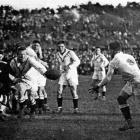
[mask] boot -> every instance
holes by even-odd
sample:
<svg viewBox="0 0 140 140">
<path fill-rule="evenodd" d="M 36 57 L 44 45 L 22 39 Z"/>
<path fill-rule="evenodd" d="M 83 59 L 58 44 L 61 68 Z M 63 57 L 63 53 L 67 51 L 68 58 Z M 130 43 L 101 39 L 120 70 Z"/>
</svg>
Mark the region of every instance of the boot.
<svg viewBox="0 0 140 140">
<path fill-rule="evenodd" d="M 132 123 L 132 120 L 127 120 L 123 126 L 119 128 L 119 131 L 125 131 L 129 129 L 133 129 L 134 127 Z"/>
</svg>

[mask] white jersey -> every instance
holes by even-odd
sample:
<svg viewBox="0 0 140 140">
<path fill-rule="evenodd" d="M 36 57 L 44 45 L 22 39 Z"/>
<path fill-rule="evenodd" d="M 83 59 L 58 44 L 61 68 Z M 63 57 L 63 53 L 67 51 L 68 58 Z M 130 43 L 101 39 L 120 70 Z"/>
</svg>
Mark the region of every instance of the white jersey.
<svg viewBox="0 0 140 140">
<path fill-rule="evenodd" d="M 124 79 L 124 80 L 132 82 L 140 83 L 140 70 L 136 62 L 134 57 L 133 56 L 128 54 L 125 54 L 122 52 L 118 53 L 117 53 L 111 62 L 110 61 L 109 67 L 113 69 L 117 69 L 121 72 L 122 76 Z"/>
<path fill-rule="evenodd" d="M 62 70 L 62 74 L 59 80 L 59 84 L 65 85 L 67 84 L 67 80 L 69 80 L 73 83 L 77 85 L 78 83 L 78 78 L 77 67 L 79 66 L 80 62 L 80 60 L 75 53 L 75 52 L 68 49 L 67 48 L 63 54 L 62 55 L 59 51 L 56 55 L 57 59 L 59 63 L 59 68 L 61 72 Z M 65 67 L 68 66 L 69 68 L 69 69 L 66 73 L 65 71 Z"/>
<path fill-rule="evenodd" d="M 92 66 L 94 63 L 94 72 L 92 78 L 92 79 L 96 79 L 101 80 L 106 76 L 105 68 L 109 63 L 109 62 L 106 57 L 102 54 L 97 55 L 93 56 L 92 61 L 91 59 Z"/>
<path fill-rule="evenodd" d="M 22 80 L 23 81 L 28 84 L 34 89 L 36 89 L 37 85 L 37 80 L 38 76 L 37 78 L 36 75 L 37 72 L 34 72 L 37 70 L 38 72 L 38 73 L 43 74 L 46 72 L 46 68 L 40 63 L 33 58 L 31 57 L 27 57 L 27 60 L 23 63 L 22 64 L 18 62 L 17 58 L 12 59 L 12 61 L 10 63 L 11 68 L 13 72 L 13 77 L 17 78 L 21 78 Z"/>
<path fill-rule="evenodd" d="M 28 46 L 26 49 L 27 56 L 28 54 L 30 57 L 34 57 L 36 60 L 38 58 L 36 52 L 30 47 L 32 46 Z"/>
<path fill-rule="evenodd" d="M 41 86 L 45 86 L 46 84 L 46 77 L 44 77 L 41 73 L 40 75 L 40 71 L 39 73 L 35 68 L 31 68 L 29 71 L 31 72 L 28 72 L 28 75 L 30 75 L 30 77 L 35 77 L 37 81 L 39 88 Z M 31 47 L 32 46 L 28 46 L 26 49 L 27 55 L 34 58 L 38 61 L 43 65 L 46 67 L 48 66 L 47 63 L 39 59 L 36 53 Z"/>
<path fill-rule="evenodd" d="M 106 57 L 102 54 L 98 55 L 95 55 L 93 59 L 92 57 L 92 62 L 94 65 L 94 71 L 104 71 L 106 66 L 110 63 L 109 62 Z"/>
</svg>

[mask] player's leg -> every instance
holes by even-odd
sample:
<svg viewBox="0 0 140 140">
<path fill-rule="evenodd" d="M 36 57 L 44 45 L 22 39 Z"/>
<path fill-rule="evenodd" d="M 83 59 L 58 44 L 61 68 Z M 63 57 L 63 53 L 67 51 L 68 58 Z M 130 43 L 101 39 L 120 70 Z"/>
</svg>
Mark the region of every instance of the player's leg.
<svg viewBox="0 0 140 140">
<path fill-rule="evenodd" d="M 17 88 L 13 85 L 12 87 L 11 85 L 11 93 L 10 93 L 12 108 L 12 113 L 17 115 L 19 111 L 19 107 L 18 96 L 18 92 Z"/>
<path fill-rule="evenodd" d="M 99 95 L 99 89 L 98 91 L 94 92 L 96 91 L 92 91 L 92 93 L 94 96 L 94 100 L 97 100 Z M 94 87 L 96 87 L 94 86 L 98 84 L 98 80 L 96 79 L 92 79 L 92 81 L 91 86 Z"/>
<path fill-rule="evenodd" d="M 31 89 L 30 88 L 27 92 L 30 103 L 31 108 L 30 113 L 30 118 L 34 118 L 36 110 L 36 97 L 35 99 L 37 92 L 38 91 L 35 91 Z"/>
<path fill-rule="evenodd" d="M 71 93 L 73 98 L 73 101 L 74 113 L 78 113 L 78 98 L 77 89 L 77 85 L 74 85 L 74 84 L 70 86 Z"/>
<path fill-rule="evenodd" d="M 107 75 L 105 74 L 105 70 L 101 71 L 98 73 L 98 79 L 100 83 L 105 77 Z M 106 100 L 106 86 L 103 86 L 101 90 L 102 90 L 102 93 L 99 93 L 102 95 L 100 95 L 102 100 Z"/>
<path fill-rule="evenodd" d="M 57 97 L 57 102 L 58 106 L 57 113 L 61 113 L 62 111 L 63 95 L 62 97 L 63 90 L 64 90 L 66 86 L 61 84 L 58 84 Z"/>
<path fill-rule="evenodd" d="M 38 103 L 38 108 L 39 114 L 43 114 L 43 110 L 44 100 L 43 88 L 44 87 L 40 86 L 38 87 L 38 91 L 37 91 L 39 96 Z"/>
<path fill-rule="evenodd" d="M 0 103 L 1 101 L 0 106 L 0 120 L 3 121 L 7 119 L 5 118 L 9 116 L 9 115 L 5 113 L 6 107 L 6 98 L 4 96 L 6 95 L 0 95 Z"/>
<path fill-rule="evenodd" d="M 127 103 L 128 98 L 132 95 L 132 85 L 129 83 L 127 83 L 123 88 L 120 93 L 120 94 L 117 99 L 120 109 L 121 112 L 126 122 L 121 128 L 118 129 L 121 131 L 123 131 L 134 128 L 132 124 L 132 119 L 129 106 Z"/>
<path fill-rule="evenodd" d="M 40 102 L 40 98 L 38 93 L 38 89 L 37 91 L 37 94 L 35 98 L 36 104 L 36 113 L 34 114 L 39 114 L 39 110 Z"/>
<path fill-rule="evenodd" d="M 19 112 L 18 117 L 21 118 L 23 117 L 25 108 L 27 107 L 27 99 L 25 98 L 25 94 L 28 89 L 30 88 L 29 85 L 28 85 L 25 83 L 17 83 L 16 85 L 18 97 L 19 105 Z"/>
<path fill-rule="evenodd" d="M 104 100 L 105 102 L 106 98 L 106 86 L 103 86 L 102 89 L 102 100 Z"/>
<path fill-rule="evenodd" d="M 48 104 L 48 96 L 44 85 L 42 88 L 43 98 L 44 96 L 43 109 L 45 111 L 50 111 L 51 110 Z"/>
<path fill-rule="evenodd" d="M 9 100 L 8 99 L 8 95 L 5 95 L 4 93 L 3 98 L 3 99 L 1 103 L 3 107 L 2 114 L 7 117 L 9 117 L 11 112 L 10 111 L 9 113 L 10 109 L 8 105 Z M 4 108 L 5 108 L 5 109 L 4 110 Z"/>
</svg>

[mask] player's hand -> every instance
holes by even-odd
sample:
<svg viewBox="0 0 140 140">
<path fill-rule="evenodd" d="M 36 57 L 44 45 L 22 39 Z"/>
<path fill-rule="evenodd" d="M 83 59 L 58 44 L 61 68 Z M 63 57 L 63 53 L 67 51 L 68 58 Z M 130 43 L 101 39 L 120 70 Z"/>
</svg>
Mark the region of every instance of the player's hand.
<svg viewBox="0 0 140 140">
<path fill-rule="evenodd" d="M 100 71 L 103 71 L 103 67 L 100 67 Z"/>
<path fill-rule="evenodd" d="M 16 83 L 21 82 L 21 78 L 15 78 L 13 81 L 13 83 Z"/>
<path fill-rule="evenodd" d="M 69 66 L 64 66 L 64 71 L 66 72 L 70 69 Z"/>
</svg>

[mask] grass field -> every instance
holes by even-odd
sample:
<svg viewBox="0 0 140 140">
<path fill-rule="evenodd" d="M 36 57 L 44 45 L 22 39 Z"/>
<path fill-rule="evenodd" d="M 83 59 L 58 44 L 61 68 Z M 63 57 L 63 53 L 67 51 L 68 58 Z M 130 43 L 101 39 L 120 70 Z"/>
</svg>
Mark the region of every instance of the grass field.
<svg viewBox="0 0 140 140">
<path fill-rule="evenodd" d="M 120 90 L 123 85 L 124 84 L 119 76 L 114 76 L 111 83 L 107 87 L 107 100 L 105 101 L 97 100 L 93 100 L 93 96 L 88 93 L 88 89 L 90 81 L 90 76 L 80 76 L 79 80 L 80 84 L 78 88 L 79 100 L 79 104 L 80 114 L 72 114 L 73 109 L 72 98 L 68 88 L 64 93 L 64 100 L 63 105 L 64 111 L 60 115 L 49 112 L 44 115 L 38 116 L 33 120 L 29 120 L 28 118 L 22 119 L 24 120 L 11 119 L 5 122 L 0 122 L 0 140 L 140 140 L 140 112 L 139 110 L 140 106 L 136 107 L 134 98 L 132 98 L 128 101 L 132 110 L 132 116 L 134 121 L 135 129 L 124 132 L 119 132 L 118 129 L 123 122 L 124 121 L 119 110 L 117 102 L 117 97 Z M 56 88 L 57 86 L 56 81 L 48 81 L 46 89 L 47 89 L 50 107 L 55 111 L 57 109 L 56 96 Z"/>
</svg>

